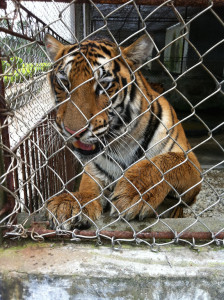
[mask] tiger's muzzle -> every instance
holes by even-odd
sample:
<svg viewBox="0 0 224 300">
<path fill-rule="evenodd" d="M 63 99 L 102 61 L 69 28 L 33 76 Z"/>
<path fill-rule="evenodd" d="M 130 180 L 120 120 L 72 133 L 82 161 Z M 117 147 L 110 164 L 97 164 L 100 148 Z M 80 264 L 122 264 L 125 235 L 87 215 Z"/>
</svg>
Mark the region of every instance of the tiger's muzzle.
<svg viewBox="0 0 224 300">
<path fill-rule="evenodd" d="M 102 142 L 100 141 L 99 137 L 103 135 L 107 132 L 109 125 L 105 127 L 102 127 L 91 130 L 91 128 L 85 128 L 78 131 L 75 131 L 67 127 L 64 127 L 65 131 L 71 135 L 72 136 L 71 141 L 72 147 L 75 152 L 77 152 L 83 156 L 87 157 L 91 156 L 91 157 L 96 155 L 97 154 L 102 150 L 103 146 Z"/>
</svg>

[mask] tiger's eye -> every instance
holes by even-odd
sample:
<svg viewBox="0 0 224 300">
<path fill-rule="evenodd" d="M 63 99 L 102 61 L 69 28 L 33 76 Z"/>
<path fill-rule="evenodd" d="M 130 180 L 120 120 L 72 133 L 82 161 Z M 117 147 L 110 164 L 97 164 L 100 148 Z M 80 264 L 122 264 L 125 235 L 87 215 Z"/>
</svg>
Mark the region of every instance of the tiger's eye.
<svg viewBox="0 0 224 300">
<path fill-rule="evenodd" d="M 64 70 L 60 70 L 56 75 L 55 77 L 56 77 L 57 82 L 60 86 L 61 88 L 66 89 L 64 88 L 69 89 L 70 84 L 67 77 L 66 72 L 65 74 Z"/>
<path fill-rule="evenodd" d="M 109 90 L 113 83 L 112 81 L 101 81 L 100 84 L 97 85 L 96 90 L 96 94 L 99 95 L 103 94 L 104 92 Z"/>
</svg>

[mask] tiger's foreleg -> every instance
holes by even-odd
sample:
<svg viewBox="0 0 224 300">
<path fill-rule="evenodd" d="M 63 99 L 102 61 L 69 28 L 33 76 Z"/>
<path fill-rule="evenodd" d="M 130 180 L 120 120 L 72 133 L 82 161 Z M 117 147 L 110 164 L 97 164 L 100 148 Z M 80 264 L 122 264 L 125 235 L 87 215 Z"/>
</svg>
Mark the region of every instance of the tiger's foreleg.
<svg viewBox="0 0 224 300">
<path fill-rule="evenodd" d="M 59 195 L 52 198 L 47 202 L 48 218 L 50 219 L 51 227 L 55 228 L 59 226 L 61 228 L 68 230 L 72 228 L 86 228 L 90 226 L 92 222 L 99 218 L 102 212 L 102 208 L 100 200 L 100 190 L 98 182 L 93 179 L 88 173 L 84 173 L 81 180 L 79 191 L 74 193 L 64 193 Z"/>
<path fill-rule="evenodd" d="M 164 200 L 169 193 L 174 190 L 181 196 L 181 200 L 190 205 L 195 201 L 196 197 L 199 192 L 201 187 L 200 166 L 194 154 L 190 153 L 186 159 L 183 153 L 170 152 L 168 153 L 159 155 L 149 160 L 145 159 L 135 164 L 126 171 L 123 178 L 116 185 L 112 198 L 113 207 L 112 208 L 111 214 L 121 214 L 127 221 L 138 216 L 140 220 L 148 216 L 157 216 L 156 209 Z"/>
</svg>

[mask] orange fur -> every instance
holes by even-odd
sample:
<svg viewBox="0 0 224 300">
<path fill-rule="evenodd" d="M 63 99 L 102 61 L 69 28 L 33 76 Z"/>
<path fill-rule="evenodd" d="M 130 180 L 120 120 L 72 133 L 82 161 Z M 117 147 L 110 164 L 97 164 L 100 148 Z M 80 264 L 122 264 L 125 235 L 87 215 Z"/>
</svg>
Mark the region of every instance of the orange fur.
<svg viewBox="0 0 224 300">
<path fill-rule="evenodd" d="M 97 94 L 96 89 L 97 84 L 93 70 L 95 58 L 104 56 L 109 60 L 108 53 L 111 53 L 111 57 L 116 57 L 119 53 L 115 46 L 110 42 L 98 41 L 87 41 L 82 44 L 85 57 L 90 61 L 88 63 L 76 49 L 74 45 L 64 46 L 48 35 L 46 44 L 49 50 L 49 54 L 56 62 L 55 73 L 66 67 L 66 56 L 63 61 L 62 55 L 66 55 L 69 51 L 74 55 L 73 64 L 67 79 L 71 86 L 71 92 L 64 90 L 56 80 L 52 82 L 52 87 L 56 92 L 57 101 L 62 101 L 69 97 L 68 101 L 59 106 L 56 121 L 62 132 L 67 127 L 69 132 L 74 132 L 73 145 L 80 145 L 81 141 L 80 132 L 85 134 L 90 127 L 96 132 L 110 125 L 108 110 L 113 106 L 113 96 L 120 86 L 119 96 L 122 97 L 133 92 L 133 83 L 128 85 L 122 90 L 123 82 L 132 83 L 131 69 L 133 70 L 138 87 L 135 91 L 134 103 L 139 112 L 135 126 L 131 129 L 131 133 L 124 137 L 127 147 L 133 143 L 133 139 L 140 141 L 142 137 L 142 133 L 146 132 L 152 118 L 152 128 L 157 121 L 157 135 L 151 134 L 155 144 L 146 149 L 146 154 L 127 167 L 123 177 L 116 183 L 111 200 L 113 203 L 112 214 L 118 214 L 128 220 L 138 217 L 142 219 L 148 216 L 157 216 L 156 210 L 170 192 L 175 191 L 180 195 L 173 209 L 172 217 L 182 217 L 184 203 L 191 205 L 195 200 L 201 188 L 200 180 L 200 165 L 195 155 L 191 150 L 182 126 L 179 121 L 174 110 L 166 99 L 153 90 L 140 71 L 135 72 L 136 68 L 141 64 L 140 58 L 147 50 L 148 39 L 144 36 L 128 47 L 122 50 L 123 56 L 104 64 L 105 69 L 116 71 L 119 75 L 107 92 Z M 71 194 L 64 193 L 49 200 L 47 204 L 50 219 L 55 227 L 62 225 L 66 230 L 75 227 L 87 226 L 100 217 L 103 211 L 102 194 L 102 188 L 106 187 L 108 183 L 99 170 L 93 160 L 86 164 L 84 174 L 81 181 L 79 191 Z M 160 145 L 155 155 L 152 155 L 151 148 Z M 120 142 L 115 140 L 111 142 L 118 148 Z M 164 123 L 161 127 L 158 121 L 160 117 Z M 166 148 L 162 149 L 163 141 Z M 108 82 L 103 82 L 106 88 Z M 81 147 L 86 147 L 84 141 Z M 98 134 L 94 133 L 93 138 Z M 101 163 L 98 158 L 97 163 Z M 107 51 L 102 50 L 106 47 Z"/>
</svg>

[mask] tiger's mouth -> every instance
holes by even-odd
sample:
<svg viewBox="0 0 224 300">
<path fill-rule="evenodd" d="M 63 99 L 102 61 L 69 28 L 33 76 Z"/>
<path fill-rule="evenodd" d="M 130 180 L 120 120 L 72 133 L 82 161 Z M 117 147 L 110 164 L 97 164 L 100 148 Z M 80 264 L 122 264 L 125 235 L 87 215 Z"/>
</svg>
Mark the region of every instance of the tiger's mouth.
<svg viewBox="0 0 224 300">
<path fill-rule="evenodd" d="M 97 154 L 101 150 L 101 146 L 99 142 L 98 142 L 91 144 L 84 143 L 79 140 L 76 141 L 72 143 L 74 150 L 86 156 L 91 155 Z"/>
<path fill-rule="evenodd" d="M 87 132 L 88 134 L 88 129 L 84 128 L 83 130 L 79 130 L 79 132 L 77 133 L 69 128 L 65 126 L 64 129 L 65 134 L 68 135 L 65 133 L 69 133 L 69 136 L 72 135 L 77 139 L 75 140 L 70 140 L 69 144 L 72 145 L 73 150 L 83 156 L 88 157 L 86 156 L 92 157 L 101 151 L 103 147 L 99 140 L 98 140 L 95 138 L 91 137 L 89 141 L 88 140 L 85 142 L 81 141 L 81 139 Z"/>
</svg>

